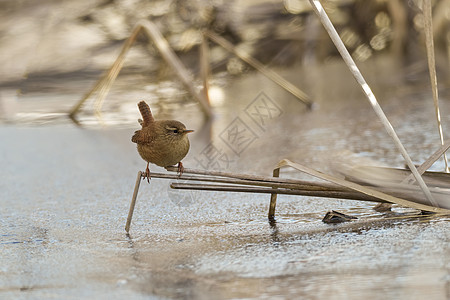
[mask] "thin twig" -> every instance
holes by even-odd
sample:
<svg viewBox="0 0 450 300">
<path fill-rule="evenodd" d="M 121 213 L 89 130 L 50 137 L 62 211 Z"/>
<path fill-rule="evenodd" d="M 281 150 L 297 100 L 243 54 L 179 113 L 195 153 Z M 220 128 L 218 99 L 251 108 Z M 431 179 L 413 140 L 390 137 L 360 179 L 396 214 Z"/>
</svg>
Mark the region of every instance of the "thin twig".
<svg viewBox="0 0 450 300">
<path fill-rule="evenodd" d="M 134 210 L 137 197 L 140 185 L 140 182 L 142 177 L 142 173 L 140 170 L 137 174 L 137 177 L 134 190 L 132 199 L 130 205 L 130 207 L 125 228 L 126 232 L 129 233 L 132 218 Z"/>
<path fill-rule="evenodd" d="M 338 190 L 316 189 L 305 189 L 301 187 L 289 188 L 282 188 L 281 185 L 273 184 L 273 188 L 252 186 L 252 187 L 237 185 L 210 184 L 184 183 L 172 182 L 171 187 L 175 189 L 203 190 L 210 191 L 242 192 L 253 193 L 282 194 L 329 198 L 337 198 L 354 200 L 369 201 L 383 203 L 392 203 L 385 200 L 370 196 L 360 192 L 345 188 Z M 388 192 L 397 197 L 409 198 L 410 199 L 417 195 L 417 191 L 408 189 L 380 188 L 379 191 L 386 193 Z M 435 193 L 447 198 L 450 195 L 437 189 Z M 316 182 L 316 185 L 320 186 L 320 182 Z"/>
<path fill-rule="evenodd" d="M 234 177 L 229 177 L 211 176 L 210 171 L 203 171 L 199 170 L 185 169 L 182 175 L 158 173 L 150 172 L 150 177 L 155 178 L 174 179 L 181 180 L 198 181 L 222 183 L 241 185 L 249 185 L 267 187 L 271 187 L 291 189 L 295 189 L 313 191 L 341 191 L 339 192 L 351 191 L 351 189 L 347 189 L 337 185 L 328 183 L 297 180 L 280 179 L 276 181 L 270 180 L 273 178 L 267 177 L 259 177 L 259 179 L 255 179 L 255 177 L 251 175 L 227 173 Z M 201 174 L 205 176 L 186 175 L 186 173 L 192 173 L 193 170 L 197 174 Z M 244 178 L 254 178 L 251 180 Z"/>
<path fill-rule="evenodd" d="M 175 189 L 201 190 L 212 191 L 238 192 L 253 193 L 283 194 L 290 195 L 298 195 L 315 197 L 334 198 L 354 200 L 377 202 L 386 203 L 388 202 L 377 198 L 368 196 L 363 194 L 354 192 L 336 191 L 321 191 L 290 189 L 282 188 L 274 189 L 270 188 L 252 187 L 248 187 L 229 185 L 207 184 L 178 183 L 177 183 L 171 183 L 171 187 Z"/>
<path fill-rule="evenodd" d="M 380 120 L 383 124 L 387 132 L 393 140 L 396 146 L 404 158 L 408 166 L 412 172 L 423 192 L 428 200 L 433 206 L 437 207 L 437 204 L 427 186 L 421 177 L 410 157 L 397 135 L 391 124 L 383 111 L 371 89 L 365 80 L 335 29 L 319 0 L 310 0 L 312 6 L 328 33 L 349 69 L 352 74 L 363 90 L 372 107 Z"/>
<path fill-rule="evenodd" d="M 233 178 L 243 180 L 248 180 L 254 182 L 261 182 L 274 183 L 302 185 L 309 185 L 311 182 L 293 179 L 268 177 L 264 176 L 256 175 L 242 174 L 227 172 L 218 171 L 204 170 L 184 168 L 182 176 L 177 178 L 183 179 L 184 174 L 194 174 L 210 176 L 221 177 Z M 340 187 L 335 184 L 325 183 L 321 183 L 323 187 L 333 189 L 339 189 Z M 178 168 L 175 166 L 165 167 L 166 171 L 174 172 L 178 172 Z"/>
<path fill-rule="evenodd" d="M 271 195 L 268 214 L 268 219 L 273 221 L 274 219 L 275 221 L 275 213 L 277 198 L 277 193 L 273 192 L 272 191 Z M 274 178 L 279 178 L 280 172 L 280 168 L 275 168 L 272 173 Z M 275 191 L 277 188 L 275 187 L 271 188 Z"/>
<path fill-rule="evenodd" d="M 211 103 L 209 96 L 209 82 L 208 82 L 210 70 L 209 65 L 209 61 L 210 57 L 207 37 L 203 35 L 202 38 L 202 43 L 200 49 L 200 71 L 203 84 L 203 93 L 205 98 L 209 105 L 210 107 Z"/>
</svg>

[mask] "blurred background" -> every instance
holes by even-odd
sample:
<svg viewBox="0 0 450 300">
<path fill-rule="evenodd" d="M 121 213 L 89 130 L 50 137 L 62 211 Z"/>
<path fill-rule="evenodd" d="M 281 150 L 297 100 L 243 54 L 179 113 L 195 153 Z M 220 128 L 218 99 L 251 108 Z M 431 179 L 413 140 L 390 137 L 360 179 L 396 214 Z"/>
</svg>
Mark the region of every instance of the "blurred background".
<svg viewBox="0 0 450 300">
<path fill-rule="evenodd" d="M 58 120 L 61 114 L 69 110 L 91 87 L 116 59 L 123 44 L 139 20 L 146 19 L 153 21 L 179 57 L 194 76 L 193 84 L 201 89 L 199 49 L 202 39 L 202 30 L 208 29 L 225 38 L 237 47 L 278 72 L 308 94 L 315 102 L 331 101 L 330 97 L 313 88 L 325 80 L 331 87 L 341 71 L 329 75 L 326 66 L 342 63 L 340 57 L 307 0 L 204 1 L 200 0 L 179 1 L 175 0 L 153 1 L 136 0 L 88 1 L 11 1 L 0 1 L 0 120 L 11 122 L 45 122 Z M 423 30 L 422 0 L 380 0 L 361 1 L 353 0 L 331 0 L 322 2 L 332 21 L 353 57 L 363 67 L 372 63 L 368 77 L 373 76 L 375 81 L 386 83 L 388 88 L 413 87 L 429 85 Z M 117 114 L 108 119 L 110 123 L 125 124 L 135 119 L 135 104 L 140 98 L 147 99 L 155 109 L 169 114 L 182 103 L 194 103 L 146 35 L 141 33 L 126 57 L 125 64 L 105 102 L 106 123 L 108 112 Z M 253 76 L 257 71 L 215 43 L 209 42 L 211 75 L 211 100 L 213 106 L 222 106 L 224 99 L 235 98 L 226 91 L 236 78 L 244 78 Z M 433 1 L 433 20 L 439 84 L 445 96 L 449 86 L 450 28 L 450 0 Z M 344 81 L 354 81 L 350 75 L 336 83 L 337 90 Z M 346 98 L 347 94 L 336 93 L 333 97 Z M 238 92 L 246 93 L 248 86 Z"/>
<path fill-rule="evenodd" d="M 450 281 L 449 260 L 450 220 L 448 216 L 404 219 L 409 209 L 396 206 L 388 213 L 374 212 L 372 202 L 279 195 L 275 223 L 267 221 L 269 195 L 198 191 L 190 193 L 171 189 L 168 181 L 156 178 L 142 182 L 129 236 L 124 230 L 137 171 L 146 168 L 130 138 L 139 127 L 137 103 L 145 99 L 157 119 L 177 119 L 196 132 L 190 134 L 191 149 L 183 161 L 184 167 L 271 176 L 275 166 L 283 157 L 329 174 L 334 163 L 404 167 L 404 161 L 335 48 L 307 0 L 38 0 L 0 0 L 0 217 L 0 299 L 36 298 L 117 299 L 412 299 L 449 299 Z M 415 163 L 423 163 L 440 145 L 429 77 L 420 0 L 322 0 L 327 13 Z M 202 92 L 201 61 L 202 31 L 211 31 L 296 86 L 317 104 L 313 110 L 268 78 L 213 41 L 208 41 L 210 70 L 209 93 L 213 115 L 207 122 L 196 99 L 189 93 L 146 34 L 140 33 L 126 56 L 122 69 L 106 97 L 100 114 L 95 113 L 96 94 L 88 98 L 77 115 L 77 125 L 67 115 L 109 69 L 136 25 L 142 20 L 152 21 L 192 76 L 190 84 L 197 93 Z M 450 123 L 450 0 L 432 1 L 437 75 L 444 137 Z M 329 225 L 320 220 L 331 209 L 360 218 L 347 224 Z M 313 179 L 288 168 L 282 170 L 282 177 Z M 434 164 L 433 170 L 444 170 L 442 159 Z M 166 172 L 161 168 L 151 165 L 151 172 Z"/>
</svg>

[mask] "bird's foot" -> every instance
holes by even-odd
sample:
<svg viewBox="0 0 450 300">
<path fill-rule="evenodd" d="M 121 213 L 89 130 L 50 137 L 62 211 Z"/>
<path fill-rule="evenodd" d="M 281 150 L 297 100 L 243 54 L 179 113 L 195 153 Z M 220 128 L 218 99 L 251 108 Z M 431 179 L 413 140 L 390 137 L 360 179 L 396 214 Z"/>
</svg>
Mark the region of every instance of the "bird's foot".
<svg viewBox="0 0 450 300">
<path fill-rule="evenodd" d="M 181 177 L 182 173 L 183 175 L 184 169 L 182 162 L 179 162 L 178 164 L 177 171 L 178 177 Z"/>
<path fill-rule="evenodd" d="M 150 178 L 150 171 L 148 165 L 148 163 L 145 171 L 146 172 L 143 172 L 142 176 L 144 181 L 146 177 L 147 179 L 148 184 L 150 181 L 149 182 Z"/>
</svg>

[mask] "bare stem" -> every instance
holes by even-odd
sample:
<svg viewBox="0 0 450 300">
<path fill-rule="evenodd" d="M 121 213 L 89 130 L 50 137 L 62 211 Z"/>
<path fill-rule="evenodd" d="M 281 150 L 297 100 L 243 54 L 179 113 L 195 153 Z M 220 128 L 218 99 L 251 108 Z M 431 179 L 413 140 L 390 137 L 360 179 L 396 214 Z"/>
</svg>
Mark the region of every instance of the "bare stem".
<svg viewBox="0 0 450 300">
<path fill-rule="evenodd" d="M 268 78 L 286 90 L 311 108 L 313 104 L 308 95 L 299 89 L 294 85 L 282 77 L 277 73 L 271 70 L 266 67 L 260 62 L 246 53 L 242 51 L 237 48 L 232 44 L 222 37 L 221 37 L 210 31 L 205 31 L 205 35 L 210 39 L 221 46 L 228 51 L 234 54 L 248 64 L 260 72 Z"/>
<path fill-rule="evenodd" d="M 396 146 L 402 155 L 426 197 L 432 206 L 439 207 L 431 194 L 431 193 L 415 166 L 388 119 L 384 113 L 370 87 L 365 80 L 357 66 L 339 36 L 319 0 L 310 0 L 312 6 L 328 33 L 349 69 L 356 80 L 361 87 L 375 112 L 394 142 Z"/>
<path fill-rule="evenodd" d="M 444 145 L 444 141 L 443 132 L 439 107 L 439 103 L 436 71 L 435 62 L 434 44 L 433 37 L 432 13 L 431 4 L 431 0 L 424 0 L 423 3 L 424 24 L 424 28 L 426 40 L 426 45 L 428 61 L 429 72 L 432 89 L 432 93 L 435 110 L 436 119 L 440 138 L 441 145 Z M 445 172 L 449 172 L 448 160 L 445 152 L 444 151 Z"/>
</svg>

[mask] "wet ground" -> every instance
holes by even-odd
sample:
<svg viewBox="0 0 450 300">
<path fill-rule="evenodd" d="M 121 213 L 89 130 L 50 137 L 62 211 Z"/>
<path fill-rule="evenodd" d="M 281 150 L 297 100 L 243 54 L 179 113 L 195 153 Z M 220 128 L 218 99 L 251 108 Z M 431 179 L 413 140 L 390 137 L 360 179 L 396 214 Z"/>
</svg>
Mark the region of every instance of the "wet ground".
<svg viewBox="0 0 450 300">
<path fill-rule="evenodd" d="M 215 77 L 215 118 L 209 125 L 203 123 L 196 103 L 185 105 L 178 89 L 170 84 L 142 85 L 139 79 L 120 78 L 105 105 L 101 122 L 93 114 L 89 103 L 80 117 L 81 126 L 76 125 L 63 115 L 92 83 L 91 79 L 70 81 L 56 78 L 37 84 L 18 97 L 13 87 L 1 90 L 2 122 L 0 129 L 0 161 L 2 166 L 0 185 L 0 299 L 62 298 L 67 299 L 162 299 L 424 299 L 445 299 L 450 297 L 450 217 L 403 218 L 401 214 L 413 212 L 397 207 L 388 215 L 371 210 L 374 204 L 365 202 L 279 195 L 276 223 L 267 222 L 269 196 L 262 195 L 172 191 L 167 180 L 152 179 L 150 184 L 142 182 L 129 237 L 124 228 L 137 171 L 146 167 L 129 138 L 138 127 L 136 102 L 147 98 L 158 118 L 177 118 L 196 131 L 191 137 L 192 149 L 184 161 L 186 167 L 217 169 L 252 174 L 271 175 L 271 168 L 284 157 L 328 172 L 331 162 L 376 162 L 396 167 L 403 166 L 403 161 L 347 71 L 338 65 L 331 64 L 325 67 L 282 74 L 314 96 L 320 107 L 309 113 L 300 102 L 258 74 L 251 74 L 234 80 Z M 382 65 L 374 64 L 368 73 L 368 80 L 414 161 L 422 163 L 438 146 L 431 96 L 426 83 L 406 86 L 386 76 Z M 320 219 L 332 209 L 358 217 L 358 221 L 337 225 L 323 224 Z M 441 105 L 444 126 L 450 122 L 450 107 L 444 83 Z M 286 169 L 281 176 L 306 177 Z M 237 140 L 230 137 L 230 132 L 245 132 Z M 438 162 L 433 168 L 441 169 L 444 163 Z M 342 81 L 337 74 L 350 77 Z M 154 166 L 153 171 L 165 171 Z"/>
</svg>

